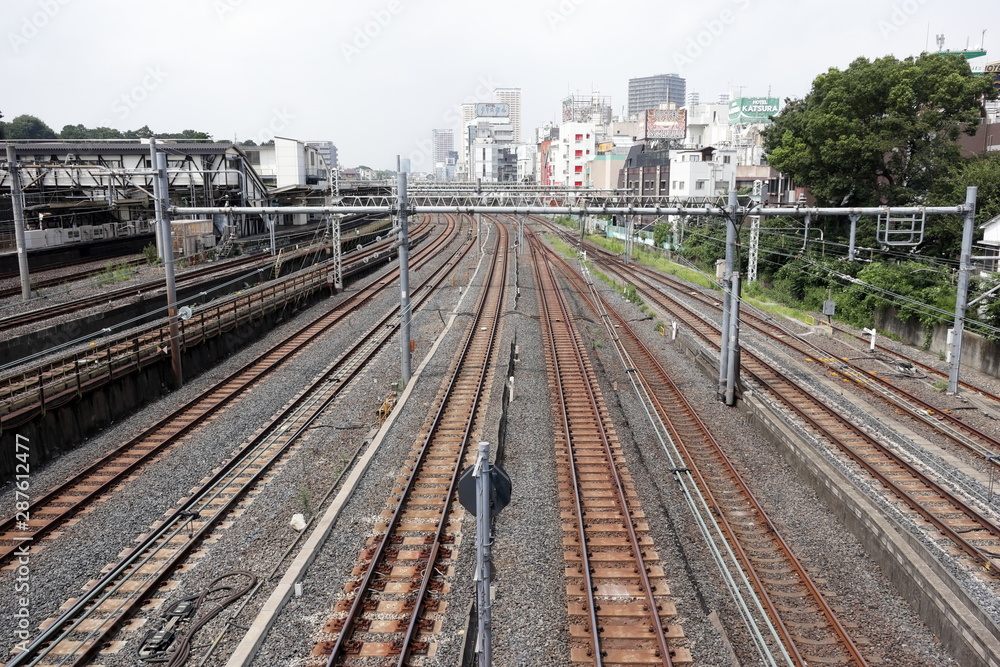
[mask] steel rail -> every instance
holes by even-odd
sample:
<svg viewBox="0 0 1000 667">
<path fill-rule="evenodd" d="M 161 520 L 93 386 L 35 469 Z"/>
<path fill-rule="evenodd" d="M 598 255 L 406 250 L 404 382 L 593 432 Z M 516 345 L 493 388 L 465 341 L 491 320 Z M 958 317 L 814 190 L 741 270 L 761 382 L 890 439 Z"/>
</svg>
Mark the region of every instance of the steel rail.
<svg viewBox="0 0 1000 667">
<path fill-rule="evenodd" d="M 418 475 L 432 447 L 439 426 L 448 409 L 462 372 L 462 368 L 476 342 L 482 344 L 481 337 L 477 338 L 487 302 L 495 298 L 496 306 L 489 315 L 492 321 L 485 345 L 484 358 L 477 370 L 476 388 L 460 442 L 460 451 L 456 457 L 457 463 L 452 473 L 445 501 L 421 578 L 421 582 L 401 644 L 397 665 L 403 666 L 408 657 L 416 631 L 421 610 L 440 547 L 447 516 L 456 487 L 461 465 L 475 419 L 475 415 L 492 354 L 493 343 L 499 322 L 499 313 L 502 306 L 506 269 L 506 242 L 495 242 L 495 248 L 503 249 L 503 259 L 496 258 L 490 265 L 489 273 L 485 280 L 486 285 L 477 304 L 475 320 L 469 327 L 451 377 L 425 437 L 409 477 L 378 545 L 370 556 L 370 561 L 361 580 L 354 589 L 354 597 L 326 663 L 327 667 L 333 667 L 346 656 L 348 642 L 359 622 L 364 602 L 369 592 L 380 562 L 384 559 L 393 535 L 399 526 L 408 501 L 416 485 Z M 504 268 L 500 273 L 499 294 L 494 288 L 493 281 L 497 266 L 502 260 Z M 503 235 L 506 240 L 506 229 L 501 227 Z"/>
<path fill-rule="evenodd" d="M 656 357 L 638 337 L 626 320 L 607 304 L 589 278 L 586 283 L 598 312 L 615 344 L 623 363 L 630 371 L 630 378 L 638 378 L 661 421 L 670 431 L 666 438 L 676 447 L 678 456 L 689 465 L 687 470 L 675 472 L 675 477 L 684 485 L 681 472 L 692 475 L 710 505 L 709 520 L 716 517 L 754 586 L 791 655 L 796 665 L 810 664 L 798 649 L 795 640 L 767 591 L 768 587 L 761 579 L 728 518 L 728 512 L 712 491 L 712 487 L 696 463 L 697 459 L 688 446 L 691 439 L 709 449 L 741 494 L 744 503 L 750 507 L 764 527 L 763 534 L 777 543 L 779 552 L 788 562 L 841 645 L 845 648 L 851 663 L 859 666 L 867 664 L 845 628 L 770 519 L 735 467 L 699 416 L 660 364 Z M 682 436 L 678 422 L 685 419 L 697 434 Z M 578 284 L 584 281 L 577 272 L 567 271 L 567 275 Z M 666 397 L 651 385 L 654 378 L 667 393 Z M 636 363 L 629 347 L 641 357 L 641 363 Z M 670 401 L 674 409 L 666 409 L 663 400 Z M 741 511 L 747 511 L 741 503 Z"/>
<path fill-rule="evenodd" d="M 120 588 L 123 582 L 114 580 L 130 570 L 137 573 L 142 565 L 148 563 L 159 549 L 168 544 L 199 516 L 201 509 L 210 508 L 213 513 L 196 532 L 192 531 L 187 542 L 158 567 L 154 576 L 132 593 L 133 597 L 119 605 L 118 614 L 106 620 L 76 647 L 84 653 L 67 653 L 61 664 L 75 655 L 73 666 L 84 664 L 100 650 L 103 641 L 112 635 L 130 613 L 158 586 L 163 583 L 172 570 L 256 483 L 298 438 L 309 430 L 311 424 L 339 395 L 342 390 L 365 366 L 364 362 L 374 356 L 399 326 L 387 327 L 387 323 L 399 314 L 391 310 L 368 334 L 362 337 L 307 388 L 301 391 L 271 422 L 271 427 L 264 429 L 242 447 L 234 457 L 166 518 L 91 588 L 28 645 L 27 650 L 7 662 L 7 667 L 15 667 L 35 658 L 34 654 L 55 647 Z M 429 280 L 440 283 L 451 269 L 446 262 Z M 247 481 L 241 478 L 259 458 L 263 463 Z M 212 501 L 231 489 L 233 495 L 220 504 Z M 423 289 L 418 302 L 426 301 L 432 290 Z M 73 618 L 85 610 L 83 618 Z M 285 425 L 290 419 L 294 430 Z M 149 548 L 154 550 L 143 556 Z"/>
<path fill-rule="evenodd" d="M 555 369 L 561 364 L 575 363 L 572 369 L 580 374 L 598 429 L 598 433 L 611 472 L 617 499 L 627 532 L 637 570 L 648 605 L 651 627 L 656 636 L 663 665 L 669 666 L 673 664 L 659 617 L 658 607 L 629 510 L 629 504 L 624 492 L 623 485 L 600 413 L 600 408 L 584 363 L 577 335 L 569 326 L 574 319 L 558 286 L 551 264 L 542 260 L 537 238 L 529 237 L 531 241 L 533 262 L 539 281 L 539 294 L 548 332 L 549 353 L 553 356 Z M 555 312 L 561 316 L 560 322 L 576 342 L 571 351 L 573 358 L 569 361 L 560 361 L 560 346 L 555 343 L 553 322 Z M 572 443 L 575 439 L 570 429 L 568 420 L 569 410 L 566 400 L 562 372 L 556 371 L 557 389 L 564 423 L 566 441 L 571 461 L 573 457 Z M 595 635 L 594 655 L 599 656 L 601 649 L 599 625 L 593 624 L 592 631 Z M 592 618 L 597 613 L 591 585 L 587 592 Z M 586 550 L 586 533 L 580 533 L 581 551 Z M 539 262 L 545 267 L 538 271 Z M 597 656 L 598 664 L 604 663 Z M 574 489 L 579 490 L 577 485 L 574 481 Z M 577 523 L 582 526 L 582 519 Z"/>
<path fill-rule="evenodd" d="M 103 456 L 69 479 L 34 500 L 28 509 L 29 516 L 45 515 L 44 524 L 39 525 L 37 520 L 28 521 L 32 531 L 14 531 L 17 524 L 15 515 L 5 518 L 0 524 L 0 565 L 9 561 L 28 534 L 32 540 L 47 534 L 76 514 L 94 498 L 106 493 L 155 456 L 176 442 L 293 356 L 313 343 L 316 338 L 365 305 L 367 300 L 388 289 L 388 280 L 398 269 L 350 296 L 343 302 L 286 337 L 282 341 L 204 391 L 130 440 Z M 439 248 L 454 238 L 457 228 L 453 220 L 434 245 L 423 250 L 416 258 L 414 268 L 418 268 L 432 259 Z M 86 482 L 87 478 L 104 477 L 99 473 L 124 457 L 127 463 L 115 467 L 113 476 L 105 480 Z M 62 507 L 67 498 L 75 498 L 70 506 Z M 137 456 L 132 454 L 136 448 L 147 449 Z M 155 444 L 143 445 L 151 440 L 159 440 Z M 78 491 L 82 487 L 88 488 L 85 492 Z"/>
</svg>

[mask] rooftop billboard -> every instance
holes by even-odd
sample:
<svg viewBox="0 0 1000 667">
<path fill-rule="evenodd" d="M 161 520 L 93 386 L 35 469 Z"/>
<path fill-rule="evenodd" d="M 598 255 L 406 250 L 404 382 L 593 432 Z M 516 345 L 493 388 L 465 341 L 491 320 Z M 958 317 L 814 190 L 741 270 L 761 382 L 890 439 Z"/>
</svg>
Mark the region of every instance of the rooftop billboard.
<svg viewBox="0 0 1000 667">
<path fill-rule="evenodd" d="M 476 117 L 510 117 L 510 107 L 509 103 L 477 103 L 475 109 Z"/>
<path fill-rule="evenodd" d="M 678 110 L 649 109 L 644 112 L 642 120 L 642 128 L 643 136 L 648 139 L 683 139 L 686 135 L 686 110 L 682 109 Z"/>
<path fill-rule="evenodd" d="M 731 100 L 729 108 L 729 124 L 734 125 L 738 124 L 769 123 L 771 117 L 779 112 L 780 98 L 769 97 L 763 98 L 753 98 L 744 97 Z"/>
</svg>

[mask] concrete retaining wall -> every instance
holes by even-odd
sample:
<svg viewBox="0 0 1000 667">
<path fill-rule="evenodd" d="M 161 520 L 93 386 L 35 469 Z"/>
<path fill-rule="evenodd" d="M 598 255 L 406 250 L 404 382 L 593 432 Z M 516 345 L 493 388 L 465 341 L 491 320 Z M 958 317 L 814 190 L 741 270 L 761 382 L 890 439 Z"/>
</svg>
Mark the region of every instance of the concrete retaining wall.
<svg viewBox="0 0 1000 667">
<path fill-rule="evenodd" d="M 89 437 L 131 414 L 140 407 L 168 393 L 171 376 L 169 356 L 164 355 L 163 361 L 144 367 L 137 372 L 129 373 L 95 390 L 84 393 L 68 403 L 49 410 L 29 422 L 0 434 L 0 484 L 12 479 L 17 461 L 14 457 L 16 436 L 29 439 L 30 463 L 37 466 L 75 447 Z M 184 351 L 182 365 L 186 382 L 270 331 L 280 319 L 286 319 L 295 310 L 290 303 L 287 310 L 280 309 L 221 334 L 210 337 Z M 302 305 L 307 305 L 325 297 L 327 291 L 321 290 L 312 294 Z"/>
<path fill-rule="evenodd" d="M 765 437 L 776 446 L 786 460 L 859 541 L 900 593 L 916 610 L 919 616 L 940 639 L 948 650 L 963 667 L 1000 667 L 1000 629 L 963 589 L 955 579 L 916 537 L 901 531 L 838 469 L 825 460 L 812 446 L 787 427 L 765 402 L 748 392 L 738 406 Z M 678 341 L 709 379 L 715 382 L 718 374 L 717 360 L 708 357 L 697 344 L 680 336 Z"/>
<path fill-rule="evenodd" d="M 1000 378 L 1000 345 L 981 336 L 966 330 L 963 333 L 962 366 Z M 876 329 L 882 332 L 892 333 L 905 342 L 919 348 L 923 348 L 926 338 L 923 324 L 912 320 L 899 320 L 894 310 L 881 310 L 876 313 Z M 933 328 L 928 350 L 944 358 L 948 350 L 947 331 L 952 327 L 948 325 L 939 325 Z"/>
</svg>

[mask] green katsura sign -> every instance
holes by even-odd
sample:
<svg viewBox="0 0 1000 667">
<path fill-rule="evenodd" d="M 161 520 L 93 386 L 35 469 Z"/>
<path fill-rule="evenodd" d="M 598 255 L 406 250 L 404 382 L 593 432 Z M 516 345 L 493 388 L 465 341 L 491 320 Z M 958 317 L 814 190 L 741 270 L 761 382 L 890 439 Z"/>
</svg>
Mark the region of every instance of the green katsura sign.
<svg viewBox="0 0 1000 667">
<path fill-rule="evenodd" d="M 763 98 L 742 97 L 731 100 L 729 108 L 729 124 L 770 123 L 770 117 L 779 113 L 780 99 L 771 97 Z"/>
</svg>

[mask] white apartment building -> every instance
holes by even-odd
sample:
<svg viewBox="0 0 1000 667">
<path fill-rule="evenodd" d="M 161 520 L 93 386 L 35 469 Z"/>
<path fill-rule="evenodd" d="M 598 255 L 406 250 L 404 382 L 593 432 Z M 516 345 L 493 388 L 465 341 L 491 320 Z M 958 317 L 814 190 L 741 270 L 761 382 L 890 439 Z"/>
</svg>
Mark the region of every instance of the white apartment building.
<svg viewBox="0 0 1000 667">
<path fill-rule="evenodd" d="M 513 142 L 513 125 L 504 118 L 479 118 L 475 125 L 470 126 L 469 135 L 469 168 L 468 175 L 470 180 L 481 180 L 485 182 L 514 182 L 517 178 L 517 159 L 516 148 Z"/>
<path fill-rule="evenodd" d="M 706 146 L 727 146 L 731 144 L 731 134 L 728 119 L 728 104 L 714 103 L 707 104 L 692 104 L 687 107 L 687 133 L 684 145 L 690 148 L 700 149 Z"/>
<path fill-rule="evenodd" d="M 731 184 L 735 179 L 737 150 L 707 147 L 700 149 L 670 150 L 669 196 L 686 198 L 703 197 L 713 198 L 728 193 Z"/>
<path fill-rule="evenodd" d="M 273 146 L 250 147 L 246 149 L 254 168 L 266 184 L 273 188 L 308 187 L 315 190 L 327 189 L 329 182 L 329 169 L 327 164 L 319 150 L 302 141 L 281 137 L 275 137 Z"/>
<path fill-rule="evenodd" d="M 561 185 L 573 187 L 589 187 L 591 183 L 589 171 L 589 164 L 596 154 L 597 135 L 595 126 L 590 123 L 567 122 L 559 125 L 559 140 L 552 142 L 549 159 L 554 163 L 551 176 L 552 185 Z"/>
<path fill-rule="evenodd" d="M 520 183 L 537 183 L 536 172 L 537 146 L 532 144 L 521 144 L 516 146 L 517 164 L 517 181 Z"/>
</svg>

